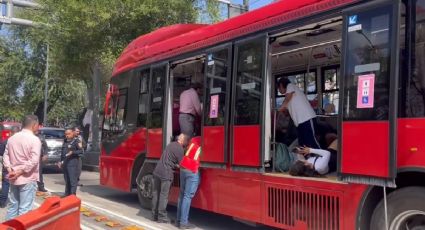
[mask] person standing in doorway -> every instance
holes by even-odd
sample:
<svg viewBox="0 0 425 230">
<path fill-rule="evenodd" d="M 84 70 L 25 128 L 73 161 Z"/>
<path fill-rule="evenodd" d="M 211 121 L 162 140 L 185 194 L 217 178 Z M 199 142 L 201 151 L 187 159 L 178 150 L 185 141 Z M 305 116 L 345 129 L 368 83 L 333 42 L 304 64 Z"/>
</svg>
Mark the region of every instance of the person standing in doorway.
<svg viewBox="0 0 425 230">
<path fill-rule="evenodd" d="M 5 150 L 3 163 L 8 172 L 8 177 L 10 184 L 8 199 L 9 200 L 6 220 L 9 220 L 26 213 L 32 210 L 37 187 L 37 182 L 39 179 L 39 168 L 41 144 L 39 138 L 34 134 L 38 132 L 39 126 L 39 122 L 37 116 L 32 115 L 28 115 L 24 117 L 23 126 L 23 130 L 17 133 L 9 139 Z"/>
<path fill-rule="evenodd" d="M 2 208 L 6 207 L 8 198 L 9 189 L 10 183 L 9 185 L 9 180 L 7 179 L 8 175 L 8 171 L 7 170 L 3 165 L 2 170 L 2 186 L 0 196 L 0 208 Z M 7 138 L 0 146 L 0 155 L 3 156 L 6 148 L 7 142 Z M 18 132 L 19 132 L 19 127 L 15 126 L 13 126 L 10 134 L 12 136 Z"/>
<path fill-rule="evenodd" d="M 297 128 L 298 141 L 300 146 L 305 146 L 311 148 L 320 149 L 320 145 L 316 139 L 315 132 L 315 122 L 316 114 L 310 104 L 307 98 L 303 92 L 295 85 L 290 82 L 287 78 L 281 77 L 278 82 L 278 89 L 281 94 L 285 95 L 285 99 L 281 106 L 279 110 L 280 112 L 284 112 L 288 111 L 294 123 Z"/>
<path fill-rule="evenodd" d="M 180 134 L 176 142 L 172 142 L 168 144 L 162 154 L 160 159 L 155 168 L 153 172 L 154 181 L 153 184 L 152 213 L 152 217 L 154 221 L 161 223 L 168 223 L 171 221 L 168 217 L 166 209 L 168 202 L 168 197 L 170 189 L 173 179 L 173 174 L 175 169 L 179 168 L 179 164 L 183 157 L 184 153 L 184 149 L 187 145 L 189 139 L 187 135 L 183 134 Z"/>
<path fill-rule="evenodd" d="M 188 222 L 191 201 L 195 194 L 199 185 L 200 179 L 199 171 L 201 150 L 201 140 L 199 136 L 192 138 L 184 157 L 180 163 L 180 192 L 178 201 L 177 216 L 177 226 L 181 229 L 191 229 L 196 227 L 196 226 Z"/>
<path fill-rule="evenodd" d="M 79 139 L 75 137 L 75 134 L 72 128 L 67 128 L 65 131 L 65 136 L 66 138 L 62 148 L 61 161 L 58 166 L 63 169 L 64 176 L 65 182 L 65 191 L 64 196 L 68 196 L 72 194 L 75 195 L 77 190 L 79 173 L 80 173 L 79 164 L 80 158 L 83 153 L 83 150 L 80 143 Z"/>
<path fill-rule="evenodd" d="M 199 96 L 202 92 L 202 85 L 199 83 L 193 83 L 190 88 L 182 92 L 180 96 L 179 118 L 180 132 L 190 137 L 194 136 L 194 132 L 195 126 L 194 126 L 196 115 L 201 116 L 201 105 L 200 101 Z"/>
</svg>

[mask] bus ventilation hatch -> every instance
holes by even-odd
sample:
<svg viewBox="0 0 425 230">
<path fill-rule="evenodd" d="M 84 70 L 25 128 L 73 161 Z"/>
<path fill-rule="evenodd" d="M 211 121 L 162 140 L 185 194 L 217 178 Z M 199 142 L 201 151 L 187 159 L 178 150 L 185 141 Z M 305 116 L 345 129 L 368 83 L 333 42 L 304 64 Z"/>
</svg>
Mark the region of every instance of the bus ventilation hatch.
<svg viewBox="0 0 425 230">
<path fill-rule="evenodd" d="M 268 187 L 267 192 L 268 199 L 267 208 L 268 220 L 273 221 L 277 224 L 285 228 L 304 229 L 311 229 L 336 230 L 340 229 L 339 225 L 340 215 L 340 200 L 339 196 L 326 195 L 315 192 L 309 192 L 278 188 Z"/>
</svg>

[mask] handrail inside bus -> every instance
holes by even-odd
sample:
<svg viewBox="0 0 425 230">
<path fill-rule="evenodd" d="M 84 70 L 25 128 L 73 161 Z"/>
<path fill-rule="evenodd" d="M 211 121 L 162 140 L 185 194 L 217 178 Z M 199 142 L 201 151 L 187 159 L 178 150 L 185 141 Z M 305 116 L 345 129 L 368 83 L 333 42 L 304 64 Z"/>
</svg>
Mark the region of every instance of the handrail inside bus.
<svg viewBox="0 0 425 230">
<path fill-rule="evenodd" d="M 292 49 L 293 50 L 284 51 L 270 55 L 273 56 L 278 56 L 284 54 L 296 52 L 302 50 L 308 49 L 321 46 L 330 44 L 340 42 L 343 40 L 341 39 L 338 39 L 329 41 L 326 42 L 318 43 L 311 45 L 298 48 Z"/>
</svg>

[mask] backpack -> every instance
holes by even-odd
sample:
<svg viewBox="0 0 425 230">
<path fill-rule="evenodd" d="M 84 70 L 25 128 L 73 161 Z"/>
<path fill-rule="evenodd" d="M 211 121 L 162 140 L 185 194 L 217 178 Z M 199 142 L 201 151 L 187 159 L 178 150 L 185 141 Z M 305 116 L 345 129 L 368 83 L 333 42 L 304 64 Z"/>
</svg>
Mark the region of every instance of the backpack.
<svg viewBox="0 0 425 230">
<path fill-rule="evenodd" d="M 274 164 L 274 170 L 278 172 L 287 172 L 292 164 L 295 160 L 294 156 L 290 153 L 288 148 L 285 144 L 281 143 L 276 143 L 276 148 Z"/>
</svg>

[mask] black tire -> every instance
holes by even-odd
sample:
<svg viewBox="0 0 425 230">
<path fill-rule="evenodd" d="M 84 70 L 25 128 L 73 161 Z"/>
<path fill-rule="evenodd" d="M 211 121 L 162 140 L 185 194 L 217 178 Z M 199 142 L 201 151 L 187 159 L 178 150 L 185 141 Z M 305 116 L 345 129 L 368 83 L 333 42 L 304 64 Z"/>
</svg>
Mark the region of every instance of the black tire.
<svg viewBox="0 0 425 230">
<path fill-rule="evenodd" d="M 403 230 L 401 229 L 420 230 L 425 229 L 425 188 L 421 187 L 407 187 L 396 190 L 387 196 L 388 222 L 388 226 L 390 230 Z M 384 201 L 382 200 L 375 209 L 372 216 L 370 228 L 372 230 L 385 230 L 386 227 L 385 222 L 385 218 Z"/>
<path fill-rule="evenodd" d="M 147 209 L 151 209 L 152 205 L 152 198 L 153 180 L 153 176 L 150 172 L 146 174 L 142 175 L 137 183 L 137 190 L 139 202 L 142 208 Z"/>
</svg>

